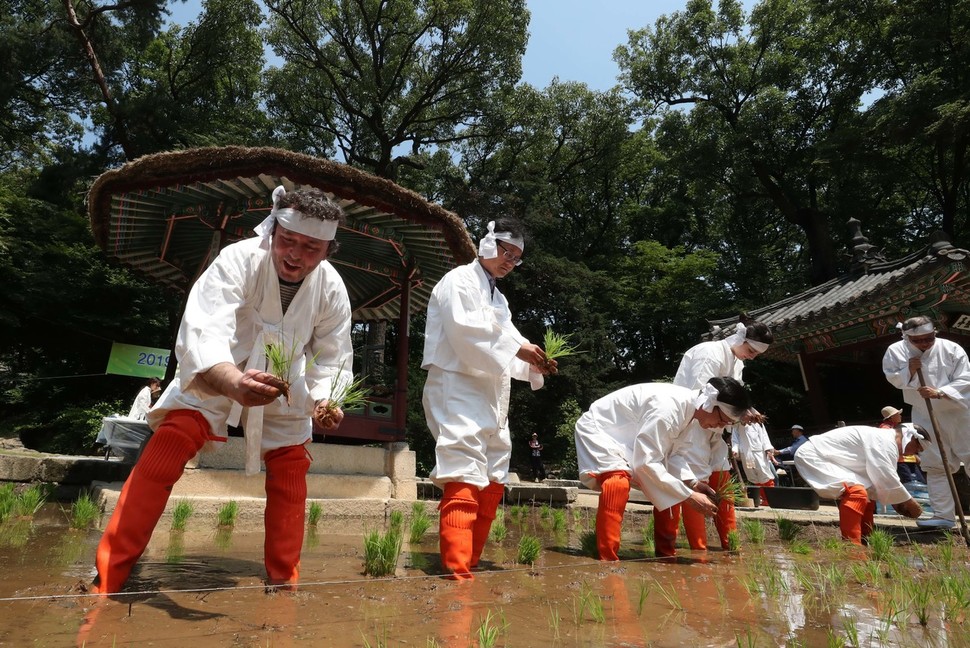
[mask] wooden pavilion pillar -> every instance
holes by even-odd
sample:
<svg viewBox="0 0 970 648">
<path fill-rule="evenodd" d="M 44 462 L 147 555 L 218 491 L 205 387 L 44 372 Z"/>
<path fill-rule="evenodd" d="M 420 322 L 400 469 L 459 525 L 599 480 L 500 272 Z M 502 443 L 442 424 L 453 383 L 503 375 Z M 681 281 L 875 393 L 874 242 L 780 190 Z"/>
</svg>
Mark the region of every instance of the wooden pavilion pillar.
<svg viewBox="0 0 970 648">
<path fill-rule="evenodd" d="M 799 351 L 798 356 L 799 365 L 801 370 L 804 386 L 807 392 L 812 415 L 817 425 L 827 424 L 830 420 L 828 404 L 825 398 L 819 376 L 816 362 L 814 357 L 803 349 Z"/>
<path fill-rule="evenodd" d="M 414 267 L 408 267 L 401 287 L 400 306 L 398 325 L 397 358 L 396 366 L 397 372 L 394 407 L 395 417 L 395 427 L 403 437 L 406 428 L 408 385 L 409 340 L 411 279 L 414 271 Z"/>
</svg>

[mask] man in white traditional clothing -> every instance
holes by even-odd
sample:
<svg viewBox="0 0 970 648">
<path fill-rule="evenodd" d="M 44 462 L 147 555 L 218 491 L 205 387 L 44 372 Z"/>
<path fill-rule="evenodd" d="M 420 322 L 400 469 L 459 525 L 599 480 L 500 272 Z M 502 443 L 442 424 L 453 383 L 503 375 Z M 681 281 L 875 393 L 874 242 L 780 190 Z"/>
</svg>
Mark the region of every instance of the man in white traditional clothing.
<svg viewBox="0 0 970 648">
<path fill-rule="evenodd" d="M 428 371 L 423 394 L 423 405 L 429 429 L 436 440 L 436 463 L 429 478 L 444 491 L 439 507 L 440 548 L 442 568 L 452 579 L 472 579 L 471 570 L 477 566 L 508 480 L 511 449 L 508 415 L 511 379 L 527 381 L 534 390 L 543 386 L 543 376 L 556 370 L 556 361 L 548 360 L 543 350 L 524 337 L 514 326 L 508 302 L 494 284 L 521 264 L 525 245 L 523 228 L 515 219 L 503 218 L 488 223 L 486 235 L 480 241 L 477 260 L 448 272 L 435 287 L 428 306 L 422 367 Z"/>
<path fill-rule="evenodd" d="M 751 401 L 742 384 L 732 377 L 714 377 L 698 390 L 665 383 L 648 383 L 633 385 L 616 391 L 594 402 L 576 423 L 575 432 L 580 480 L 589 488 L 600 491 L 596 521 L 597 546 L 601 560 L 618 560 L 622 522 L 632 483 L 645 494 L 656 509 L 667 510 L 683 503 L 703 515 L 712 516 L 718 511 L 713 489 L 692 474 L 686 452 L 693 439 L 689 431 L 694 421 L 705 430 L 718 431 L 732 424 L 748 413 Z"/>
<path fill-rule="evenodd" d="M 136 396 L 129 413 L 128 418 L 140 420 L 146 420 L 149 411 L 161 392 L 161 383 L 158 378 L 152 377 Z"/>
<path fill-rule="evenodd" d="M 256 230 L 258 236 L 227 246 L 194 284 L 189 295 L 176 342 L 177 374 L 147 416 L 154 433 L 125 484 L 97 551 L 95 591 L 106 594 L 119 592 L 147 545 L 175 482 L 180 478 L 187 462 L 209 441 L 223 441 L 227 424 L 245 427 L 247 474 L 259 472 L 261 459 L 266 465 L 266 495 L 264 556 L 268 586 L 295 590 L 303 538 L 307 472 L 311 461 L 305 445 L 311 440 L 313 416 L 328 430 L 337 427 L 344 417 L 341 410 L 323 420 L 333 387 L 352 380 L 351 309 L 345 285 L 327 258 L 336 250 L 335 232 L 345 216 L 338 204 L 316 189 L 287 192 L 282 186 L 273 191 L 273 209 Z M 287 376 L 267 372 L 266 345 L 276 344 L 288 354 L 291 365 Z"/>
<path fill-rule="evenodd" d="M 673 383 L 694 390 L 702 388 L 713 376 L 729 376 L 743 383 L 742 374 L 745 360 L 750 360 L 765 352 L 773 341 L 773 336 L 767 325 L 742 316 L 733 334 L 724 339 L 706 342 L 694 346 L 684 354 Z M 707 430 L 695 422 L 689 431 L 692 439 L 685 450 L 693 475 L 716 491 L 730 480 L 731 474 L 728 443 L 722 438 L 723 429 Z M 656 555 L 671 556 L 676 554 L 675 546 L 681 515 L 680 506 L 667 509 L 654 508 L 654 525 Z M 705 518 L 694 508 L 683 509 L 684 530 L 690 547 L 695 550 L 707 550 L 707 531 Z M 725 497 L 718 501 L 718 512 L 714 519 L 722 548 L 728 549 L 728 533 L 737 528 L 733 498 Z M 751 412 L 752 421 L 760 417 L 756 412 Z"/>
<path fill-rule="evenodd" d="M 901 483 L 896 470 L 896 463 L 901 455 L 921 452 L 925 447 L 927 435 L 924 429 L 915 425 L 899 425 L 894 430 L 867 426 L 846 426 L 809 438 L 793 458 L 799 473 L 820 497 L 837 500 L 842 538 L 859 545 L 872 533 L 874 522 L 875 502 L 892 505 L 897 512 L 907 517 L 917 518 L 923 513 L 920 506 Z"/>
<path fill-rule="evenodd" d="M 933 427 L 925 399 L 933 399 L 932 409 L 939 427 L 936 431 L 940 436 L 950 469 L 956 471 L 962 463 L 970 465 L 970 362 L 964 349 L 953 341 L 937 338 L 934 323 L 927 316 L 916 316 L 908 319 L 899 326 L 904 340 L 891 344 L 883 357 L 883 370 L 888 381 L 902 391 L 904 401 L 912 406 L 911 421 L 929 430 Z M 926 474 L 928 496 L 933 512 L 933 518 L 916 521 L 919 526 L 934 528 L 952 528 L 955 524 L 955 504 L 943 466 L 939 448 L 934 437 L 927 440 L 926 447 L 920 458 L 921 467 Z M 926 386 L 921 386 L 919 375 L 921 370 Z"/>
<path fill-rule="evenodd" d="M 767 498 L 764 487 L 774 487 L 776 474 L 770 455 L 773 447 L 763 423 L 756 422 L 746 424 L 742 423 L 733 428 L 731 447 L 734 456 L 740 463 L 746 479 L 760 488 L 761 505 L 767 506 Z"/>
</svg>

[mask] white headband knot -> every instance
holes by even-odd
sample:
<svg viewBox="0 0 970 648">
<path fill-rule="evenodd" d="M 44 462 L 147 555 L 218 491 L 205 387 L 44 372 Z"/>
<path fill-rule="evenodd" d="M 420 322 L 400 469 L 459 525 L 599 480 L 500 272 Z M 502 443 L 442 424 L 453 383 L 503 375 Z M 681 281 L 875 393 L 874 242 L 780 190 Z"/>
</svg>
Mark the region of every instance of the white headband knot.
<svg viewBox="0 0 970 648">
<path fill-rule="evenodd" d="M 272 193 L 273 207 L 270 213 L 254 230 L 263 240 L 263 246 L 267 246 L 275 224 L 277 222 L 288 230 L 313 238 L 326 241 L 334 240 L 338 225 L 338 220 L 325 220 L 305 217 L 300 211 L 289 208 L 279 208 L 278 205 L 281 198 L 287 194 L 285 189 L 281 184 Z"/>
<path fill-rule="evenodd" d="M 918 434 L 915 427 L 910 424 L 903 424 L 901 427 L 902 437 L 901 442 L 901 446 L 904 450 L 908 444 L 915 439 L 920 443 L 921 447 L 923 447 L 925 442 L 921 435 Z"/>
<path fill-rule="evenodd" d="M 524 254 L 524 239 L 521 237 L 515 237 L 509 232 L 495 232 L 495 221 L 490 221 L 487 226 L 487 232 L 484 237 L 480 240 L 478 251 L 478 255 L 483 258 L 489 259 L 495 258 L 498 254 L 497 240 L 504 241 L 518 247 Z"/>
<path fill-rule="evenodd" d="M 735 331 L 732 335 L 725 339 L 730 347 L 742 346 L 746 341 L 757 353 L 764 353 L 769 347 L 768 343 L 752 340 L 747 338 L 747 328 L 743 323 L 739 322 L 736 326 Z"/>
<path fill-rule="evenodd" d="M 694 398 L 692 403 L 696 409 L 702 410 L 706 412 L 713 412 L 715 407 L 719 407 L 725 416 L 735 421 L 741 418 L 744 413 L 744 411 L 732 405 L 722 402 L 718 400 L 719 390 L 712 383 L 707 383 L 702 387 Z"/>
</svg>

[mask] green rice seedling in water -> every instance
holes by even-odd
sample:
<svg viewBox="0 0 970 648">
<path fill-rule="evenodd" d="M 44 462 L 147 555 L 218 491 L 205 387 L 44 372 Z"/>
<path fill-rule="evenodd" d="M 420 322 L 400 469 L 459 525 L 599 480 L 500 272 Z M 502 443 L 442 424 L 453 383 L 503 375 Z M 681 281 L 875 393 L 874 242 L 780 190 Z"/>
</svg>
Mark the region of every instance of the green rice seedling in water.
<svg viewBox="0 0 970 648">
<path fill-rule="evenodd" d="M 675 588 L 671 585 L 669 588 L 658 581 L 655 583 L 658 590 L 666 601 L 674 610 L 683 611 L 684 607 Z"/>
<path fill-rule="evenodd" d="M 938 544 L 939 560 L 939 564 L 942 571 L 947 572 L 951 570 L 953 559 L 953 538 L 952 534 L 947 534 L 946 540 Z"/>
<path fill-rule="evenodd" d="M 526 520 L 528 516 L 528 508 L 524 505 L 512 505 L 509 510 L 509 517 L 512 521 L 514 523 L 520 527 L 524 526 Z"/>
<path fill-rule="evenodd" d="M 517 558 L 517 563 L 530 565 L 535 563 L 541 551 L 541 542 L 539 538 L 531 535 L 523 535 L 519 542 Z"/>
<path fill-rule="evenodd" d="M 236 501 L 231 500 L 218 511 L 218 526 L 226 528 L 227 527 L 234 527 L 238 514 L 238 505 Z"/>
<path fill-rule="evenodd" d="M 386 625 L 383 625 L 379 631 L 375 644 L 372 645 L 361 630 L 361 635 L 365 648 L 386 648 L 388 645 L 388 631 Z"/>
<path fill-rule="evenodd" d="M 218 548 L 225 551 L 231 549 L 233 534 L 233 527 L 217 527 L 215 538 L 215 543 Z"/>
<path fill-rule="evenodd" d="M 735 529 L 729 531 L 727 536 L 728 542 L 728 550 L 734 552 L 739 551 L 741 544 L 741 539 L 740 532 Z"/>
<path fill-rule="evenodd" d="M 169 543 L 166 549 L 165 560 L 166 564 L 179 564 L 183 563 L 185 550 L 184 545 L 184 535 L 181 533 L 170 533 Z"/>
<path fill-rule="evenodd" d="M 540 507 L 539 515 L 540 519 L 545 521 L 550 519 L 552 515 L 552 510 L 549 504 L 543 503 Z"/>
<path fill-rule="evenodd" d="M 10 483 L 0 485 L 0 523 L 6 521 L 13 513 L 17 499 L 14 484 Z"/>
<path fill-rule="evenodd" d="M 188 519 L 193 515 L 194 509 L 192 505 L 188 500 L 182 499 L 177 502 L 173 510 L 171 529 L 175 531 L 184 531 L 186 527 Z"/>
<path fill-rule="evenodd" d="M 648 598 L 651 588 L 651 584 L 642 579 L 638 582 L 638 598 L 637 615 L 638 617 L 642 616 L 643 609 Z"/>
<path fill-rule="evenodd" d="M 33 484 L 20 492 L 17 496 L 14 508 L 14 514 L 19 517 L 33 517 L 40 509 L 47 499 L 51 490 L 50 486 L 46 484 L 41 485 Z"/>
<path fill-rule="evenodd" d="M 580 536 L 580 549 L 582 554 L 595 559 L 599 559 L 599 552 L 597 544 L 597 539 L 595 530 L 586 530 Z"/>
<path fill-rule="evenodd" d="M 789 550 L 793 553 L 800 555 L 809 555 L 812 550 L 810 545 L 804 540 L 795 538 L 789 545 Z"/>
<path fill-rule="evenodd" d="M 392 525 L 388 532 L 383 534 L 376 530 L 369 532 L 364 538 L 364 568 L 365 574 L 377 577 L 383 577 L 394 573 L 401 550 L 403 538 L 399 529 L 395 529 Z"/>
<path fill-rule="evenodd" d="M 556 509 L 552 511 L 552 529 L 554 533 L 560 533 L 566 530 L 567 523 L 566 520 L 566 513 L 561 509 Z"/>
<path fill-rule="evenodd" d="M 753 635 L 750 628 L 748 628 L 744 636 L 742 636 L 736 633 L 736 641 L 738 648 L 757 648 L 757 637 Z"/>
<path fill-rule="evenodd" d="M 904 581 L 906 591 L 910 600 L 910 608 L 917 618 L 920 625 L 926 627 L 930 618 L 930 610 L 933 600 L 932 586 L 928 583 L 912 579 Z"/>
<path fill-rule="evenodd" d="M 310 527 L 316 527 L 322 516 L 323 506 L 318 502 L 312 500 L 308 508 L 307 518 L 307 522 Z"/>
<path fill-rule="evenodd" d="M 747 539 L 750 543 L 760 545 L 764 543 L 765 537 L 765 528 L 761 521 L 756 519 L 743 519 L 741 522 L 741 529 Z"/>
<path fill-rule="evenodd" d="M 553 638 L 557 640 L 561 639 L 560 627 L 561 623 L 561 614 L 560 616 L 558 605 L 554 608 L 551 603 L 548 603 L 549 609 L 549 626 L 553 633 Z"/>
<path fill-rule="evenodd" d="M 873 559 L 883 562 L 886 562 L 894 557 L 893 547 L 894 541 L 892 536 L 884 530 L 876 529 L 868 536 L 868 543 L 869 551 Z"/>
<path fill-rule="evenodd" d="M 851 569 L 853 577 L 859 584 L 874 587 L 879 583 L 882 577 L 882 571 L 881 566 L 876 562 L 868 561 L 863 563 L 851 563 Z"/>
<path fill-rule="evenodd" d="M 571 512 L 574 526 L 578 526 L 582 525 L 583 521 L 584 514 L 582 509 L 577 507 L 578 508 L 573 508 Z"/>
<path fill-rule="evenodd" d="M 826 644 L 828 648 L 845 648 L 846 644 L 845 639 L 840 635 L 836 633 L 834 629 L 829 628 L 827 632 L 827 642 Z"/>
<path fill-rule="evenodd" d="M 489 539 L 497 543 L 501 543 L 506 538 L 508 533 L 508 529 L 504 521 L 505 517 L 504 510 L 500 509 L 496 513 L 496 517 L 492 524 L 489 534 Z"/>
<path fill-rule="evenodd" d="M 93 500 L 89 492 L 83 491 L 79 496 L 72 504 L 72 512 L 70 525 L 72 529 L 81 530 L 86 529 L 96 520 L 100 517 L 101 512 L 99 504 Z"/>
<path fill-rule="evenodd" d="M 578 614 L 578 619 L 580 623 L 586 616 L 587 610 L 591 619 L 597 623 L 605 623 L 605 611 L 602 598 L 592 590 L 591 586 L 586 581 L 582 581 L 580 591 L 580 606 Z"/>
<path fill-rule="evenodd" d="M 801 530 L 800 526 L 792 520 L 778 516 L 776 522 L 780 539 L 786 542 L 790 542 L 796 539 Z"/>
<path fill-rule="evenodd" d="M 423 501 L 417 501 L 413 503 L 409 529 L 409 540 L 412 544 L 420 542 L 432 524 L 431 520 L 426 511 L 425 504 Z"/>
<path fill-rule="evenodd" d="M 854 648 L 860 648 L 858 629 L 855 620 L 851 617 L 843 613 L 841 620 L 842 622 L 842 628 L 845 633 L 848 645 Z"/>
<path fill-rule="evenodd" d="M 389 523 L 389 530 L 400 533 L 403 528 L 404 522 L 404 515 L 401 511 L 395 510 L 390 512 Z"/>
</svg>

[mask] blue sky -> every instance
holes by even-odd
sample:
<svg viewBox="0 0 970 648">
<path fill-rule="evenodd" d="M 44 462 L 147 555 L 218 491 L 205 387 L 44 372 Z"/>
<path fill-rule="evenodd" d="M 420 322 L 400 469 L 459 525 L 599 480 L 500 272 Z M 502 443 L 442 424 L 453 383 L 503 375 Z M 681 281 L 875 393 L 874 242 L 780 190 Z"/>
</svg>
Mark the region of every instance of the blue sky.
<svg viewBox="0 0 970 648">
<path fill-rule="evenodd" d="M 527 4 L 531 14 L 529 43 L 523 62 L 523 81 L 544 89 L 557 75 L 561 81 L 583 81 L 595 90 L 606 90 L 616 84 L 619 71 L 611 56 L 616 47 L 627 42 L 627 31 L 653 25 L 659 16 L 684 9 L 688 0 L 528 0 Z M 200 12 L 201 0 L 190 0 L 183 5 L 173 4 L 171 22 L 184 23 L 195 19 Z"/>
</svg>

